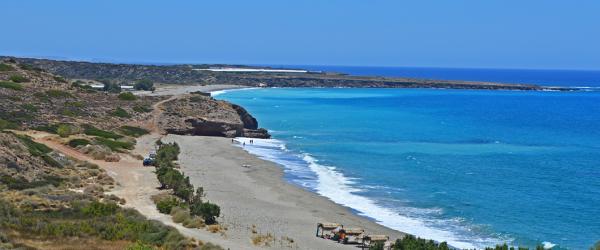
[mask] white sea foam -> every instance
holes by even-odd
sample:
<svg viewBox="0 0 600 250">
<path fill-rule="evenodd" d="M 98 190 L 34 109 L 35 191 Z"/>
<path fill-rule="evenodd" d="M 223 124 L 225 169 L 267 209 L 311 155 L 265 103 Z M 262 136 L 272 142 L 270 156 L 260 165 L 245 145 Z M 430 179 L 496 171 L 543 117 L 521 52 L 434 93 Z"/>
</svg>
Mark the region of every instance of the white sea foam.
<svg viewBox="0 0 600 250">
<path fill-rule="evenodd" d="M 458 218 L 443 220 L 431 221 L 421 218 L 402 215 L 399 210 L 380 206 L 373 200 L 357 194 L 362 190 L 357 187 L 355 180 L 344 175 L 333 167 L 319 164 L 317 159 L 308 154 L 295 154 L 286 150 L 285 144 L 281 141 L 273 139 L 253 139 L 255 144 L 249 144 L 250 138 L 235 138 L 239 145 L 245 142 L 243 147 L 246 151 L 259 157 L 282 165 L 285 171 L 302 179 L 294 183 L 307 187 L 321 195 L 328 198 L 334 202 L 356 210 L 359 215 L 374 219 L 379 224 L 401 231 L 410 233 L 423 238 L 432 239 L 440 242 L 445 241 L 452 246 L 463 249 L 472 249 L 500 243 L 500 240 L 491 238 L 468 238 L 469 236 L 460 235 L 451 230 L 446 230 L 431 225 L 438 225 L 452 228 L 451 224 L 457 225 L 462 219 Z M 442 213 L 441 209 L 426 209 L 419 213 L 423 214 Z M 405 208 L 406 214 L 416 214 L 417 208 Z"/>
<path fill-rule="evenodd" d="M 550 242 L 545 241 L 543 242 L 542 243 L 542 244 L 545 250 L 546 249 L 550 249 L 554 247 L 555 246 L 557 245 Z"/>
<path fill-rule="evenodd" d="M 228 89 L 222 90 L 211 91 L 210 93 L 211 97 L 216 97 L 216 96 L 231 92 L 238 91 L 248 90 L 257 89 L 256 87 L 249 87 L 247 88 Z"/>
</svg>

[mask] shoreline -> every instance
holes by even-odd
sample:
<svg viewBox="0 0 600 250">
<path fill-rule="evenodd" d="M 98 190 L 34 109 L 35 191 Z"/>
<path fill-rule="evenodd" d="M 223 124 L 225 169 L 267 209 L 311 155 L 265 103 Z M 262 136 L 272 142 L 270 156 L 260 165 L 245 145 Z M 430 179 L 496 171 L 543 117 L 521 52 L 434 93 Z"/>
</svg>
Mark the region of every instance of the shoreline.
<svg viewBox="0 0 600 250">
<path fill-rule="evenodd" d="M 222 215 L 218 221 L 229 229 L 225 233 L 230 242 L 225 244 L 219 242 L 222 236 L 213 234 L 210 241 L 217 242 L 226 248 L 230 243 L 244 248 L 253 247 L 251 243 L 245 246 L 253 236 L 253 229 L 260 234 L 271 234 L 277 239 L 290 238 L 294 240 L 293 248 L 302 249 L 353 249 L 351 245 L 343 245 L 330 240 L 322 239 L 315 236 L 316 226 L 318 222 L 338 222 L 347 228 L 358 227 L 365 229 L 365 234 L 384 234 L 389 236 L 392 241 L 406 234 L 381 225 L 372 219 L 357 214 L 352 209 L 336 203 L 321 195 L 304 189 L 286 181 L 283 176 L 284 172 L 282 167 L 273 162 L 261 159 L 232 144 L 230 138 L 214 137 L 184 136 L 168 134 L 163 138 L 163 142 L 177 142 L 181 148 L 181 152 L 179 161 L 181 169 L 195 186 L 202 186 L 206 193 L 206 199 L 221 206 Z"/>
</svg>

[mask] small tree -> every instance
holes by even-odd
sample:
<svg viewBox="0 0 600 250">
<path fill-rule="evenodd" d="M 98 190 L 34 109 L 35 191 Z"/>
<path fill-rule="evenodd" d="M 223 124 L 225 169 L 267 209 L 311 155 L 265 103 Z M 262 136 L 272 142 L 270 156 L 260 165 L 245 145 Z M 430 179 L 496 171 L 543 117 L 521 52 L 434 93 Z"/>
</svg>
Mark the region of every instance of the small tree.
<svg viewBox="0 0 600 250">
<path fill-rule="evenodd" d="M 119 93 L 121 92 L 121 88 L 119 84 L 107 81 L 103 82 L 104 85 L 103 90 L 107 92 L 114 93 Z"/>
<path fill-rule="evenodd" d="M 190 205 L 190 213 L 193 215 L 199 216 L 203 218 L 204 219 L 206 224 L 214 224 L 216 223 L 216 219 L 220 214 L 220 208 L 218 205 L 208 202 L 204 203 L 200 202 L 194 202 L 194 203 Z"/>
<path fill-rule="evenodd" d="M 134 89 L 139 90 L 154 91 L 155 89 L 153 85 L 155 84 L 149 80 L 145 79 L 137 81 L 134 85 Z"/>
</svg>

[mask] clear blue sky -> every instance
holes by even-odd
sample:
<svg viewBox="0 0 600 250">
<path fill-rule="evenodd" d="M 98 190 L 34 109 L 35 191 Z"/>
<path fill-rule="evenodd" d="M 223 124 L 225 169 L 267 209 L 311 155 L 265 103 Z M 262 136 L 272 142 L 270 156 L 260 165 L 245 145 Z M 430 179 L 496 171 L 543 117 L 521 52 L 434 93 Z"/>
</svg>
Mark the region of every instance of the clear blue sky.
<svg viewBox="0 0 600 250">
<path fill-rule="evenodd" d="M 291 1 L 283 0 L 261 1 L 240 0 L 236 1 L 139 1 L 110 0 L 94 1 L 38 0 L 1 0 L 0 5 L 2 24 L 0 43 L 0 54 L 7 55 L 129 62 L 274 64 L 465 67 L 511 68 L 594 69 L 600 69 L 600 1 L 594 0 L 561 1 L 549 0 L 453 0 L 428 1 L 338 0 Z"/>
</svg>

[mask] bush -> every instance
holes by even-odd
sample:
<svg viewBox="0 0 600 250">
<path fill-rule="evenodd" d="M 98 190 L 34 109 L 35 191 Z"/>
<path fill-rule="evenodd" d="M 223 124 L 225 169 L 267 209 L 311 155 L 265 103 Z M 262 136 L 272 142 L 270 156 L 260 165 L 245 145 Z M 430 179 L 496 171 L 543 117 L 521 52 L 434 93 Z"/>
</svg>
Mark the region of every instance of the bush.
<svg viewBox="0 0 600 250">
<path fill-rule="evenodd" d="M 132 150 L 134 148 L 135 144 L 128 142 L 117 141 L 110 139 L 99 137 L 95 138 L 95 140 L 97 144 L 103 145 L 109 148 L 114 151 L 122 152 L 123 148 L 124 149 Z"/>
<path fill-rule="evenodd" d="M 10 81 L 17 83 L 29 82 L 29 78 L 28 80 L 27 78 L 20 75 L 11 75 L 9 78 Z"/>
<path fill-rule="evenodd" d="M 145 244 L 139 241 L 136 242 L 131 244 L 126 247 L 126 250 L 152 250 L 156 249 L 155 247 L 151 246 L 152 245 Z"/>
<path fill-rule="evenodd" d="M 190 213 L 187 209 L 179 207 L 173 207 L 170 214 L 172 216 L 172 220 L 176 223 L 181 223 L 185 221 L 190 219 L 191 217 Z"/>
<path fill-rule="evenodd" d="M 153 82 L 152 82 L 149 80 L 144 79 L 139 81 L 134 84 L 134 89 L 138 90 L 142 90 L 151 91 L 155 90 L 154 85 L 153 87 Z"/>
<path fill-rule="evenodd" d="M 9 175 L 0 175 L 0 183 L 6 185 L 9 189 L 14 190 L 19 190 L 30 189 L 50 185 L 57 187 L 65 180 L 57 176 L 49 176 L 51 175 L 43 176 L 41 179 L 32 181 L 31 182 L 22 177 L 13 177 Z"/>
<path fill-rule="evenodd" d="M 0 63 L 0 71 L 12 71 L 15 69 L 10 65 L 2 63 Z"/>
<path fill-rule="evenodd" d="M 90 144 L 92 143 L 88 140 L 84 139 L 73 139 L 68 142 L 68 144 L 69 146 L 75 148 L 79 146 L 85 146 Z"/>
<path fill-rule="evenodd" d="M 73 97 L 71 94 L 71 93 L 65 91 L 52 89 L 53 90 L 47 90 L 46 92 L 46 96 L 52 98 L 68 98 Z"/>
<path fill-rule="evenodd" d="M 23 86 L 21 84 L 12 82 L 0 81 L 0 88 L 5 88 L 19 91 L 23 90 Z"/>
<path fill-rule="evenodd" d="M 9 129 L 17 129 L 18 127 L 19 126 L 10 121 L 5 120 L 0 118 L 0 130 Z"/>
<path fill-rule="evenodd" d="M 41 156 L 46 154 L 53 151 L 52 150 L 52 149 L 43 144 L 38 143 L 33 141 L 30 136 L 22 135 L 16 135 L 16 136 L 28 149 L 31 155 L 36 156 Z"/>
<path fill-rule="evenodd" d="M 69 124 L 61 124 L 57 127 L 56 132 L 60 137 L 67 137 L 71 135 L 80 133 L 80 129 L 77 127 L 73 125 Z"/>
<path fill-rule="evenodd" d="M 210 203 L 211 202 L 201 202 L 197 203 L 194 203 L 190 205 L 190 214 L 202 217 L 205 221 L 205 223 L 209 225 L 214 224 L 216 223 L 216 219 L 220 214 L 220 208 L 218 205 Z"/>
<path fill-rule="evenodd" d="M 36 112 L 38 111 L 38 107 L 32 104 L 26 103 L 24 104 L 22 104 L 21 107 L 22 108 L 30 112 Z"/>
<path fill-rule="evenodd" d="M 148 107 L 139 105 L 137 105 L 133 107 L 133 109 L 135 112 L 142 113 L 147 113 L 152 111 L 152 109 Z"/>
<path fill-rule="evenodd" d="M 131 101 L 136 100 L 137 98 L 133 93 L 129 92 L 123 92 L 118 95 L 118 98 L 122 100 Z"/>
<path fill-rule="evenodd" d="M 421 249 L 442 250 L 450 250 L 446 242 L 439 243 L 439 244 L 431 240 L 427 240 L 410 235 L 407 235 L 401 239 L 397 239 L 393 247 L 394 250 L 415 249 Z"/>
<path fill-rule="evenodd" d="M 64 78 L 60 76 L 53 76 L 53 79 L 59 82 L 66 83 L 67 83 L 67 80 Z"/>
<path fill-rule="evenodd" d="M 141 136 L 149 133 L 149 131 L 145 129 L 137 127 L 129 126 L 123 126 L 119 128 L 119 130 L 122 134 L 133 137 L 139 137 Z"/>
<path fill-rule="evenodd" d="M 119 93 L 121 92 L 121 88 L 119 84 L 106 81 L 102 81 L 102 82 L 104 85 L 103 90 L 107 92 L 114 93 Z"/>
<path fill-rule="evenodd" d="M 91 125 L 84 125 L 84 133 L 87 135 L 96 136 L 104 138 L 117 139 L 124 137 L 120 135 L 110 131 L 107 131 L 99 129 Z"/>
<path fill-rule="evenodd" d="M 172 209 L 175 207 L 179 206 L 180 204 L 179 200 L 175 197 L 169 196 L 168 197 L 164 197 L 161 199 L 157 201 L 156 206 L 160 213 L 166 214 L 170 214 Z"/>
<path fill-rule="evenodd" d="M 126 118 L 131 118 L 131 115 L 125 110 L 120 107 L 118 107 L 110 114 L 117 117 Z"/>
</svg>

